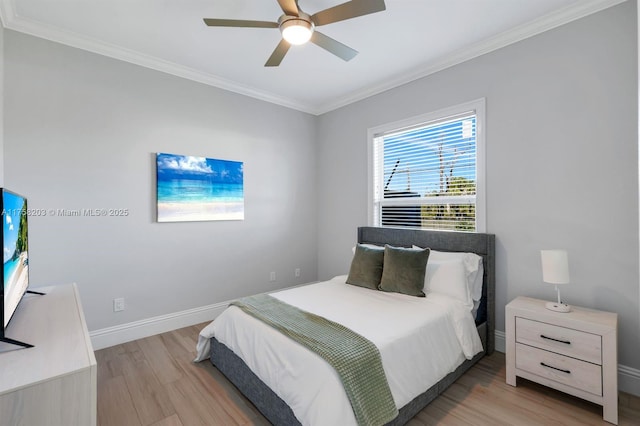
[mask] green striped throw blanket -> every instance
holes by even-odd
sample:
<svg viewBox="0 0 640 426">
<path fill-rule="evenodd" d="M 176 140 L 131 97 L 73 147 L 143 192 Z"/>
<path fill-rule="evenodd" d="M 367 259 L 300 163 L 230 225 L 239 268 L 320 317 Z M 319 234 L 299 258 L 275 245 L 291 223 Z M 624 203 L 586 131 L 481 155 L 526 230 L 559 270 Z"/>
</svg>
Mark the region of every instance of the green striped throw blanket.
<svg viewBox="0 0 640 426">
<path fill-rule="evenodd" d="M 264 294 L 244 298 L 231 303 L 319 355 L 335 369 L 341 380 L 359 425 L 382 425 L 394 419 L 398 414 L 382 365 L 380 354 L 376 346 L 370 341 L 340 324 L 328 320 L 320 316 L 306 312 L 270 296 Z"/>
</svg>

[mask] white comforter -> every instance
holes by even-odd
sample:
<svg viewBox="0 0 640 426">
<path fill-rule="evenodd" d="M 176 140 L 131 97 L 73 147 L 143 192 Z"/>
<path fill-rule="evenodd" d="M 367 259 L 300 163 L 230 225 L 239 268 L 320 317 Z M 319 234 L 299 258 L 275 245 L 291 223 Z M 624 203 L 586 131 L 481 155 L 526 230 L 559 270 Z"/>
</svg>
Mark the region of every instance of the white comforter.
<svg viewBox="0 0 640 426">
<path fill-rule="evenodd" d="M 375 291 L 345 284 L 346 276 L 340 276 L 328 281 L 270 294 L 289 304 L 342 324 L 373 342 L 380 351 L 383 365 L 396 406 L 402 407 L 451 372 L 466 359 L 470 359 L 483 348 L 470 312 L 464 305 L 449 296 L 432 293 L 425 298 Z M 238 355 L 265 384 L 290 406 L 297 419 L 304 425 L 355 425 L 356 421 L 348 399 L 337 374 L 322 358 L 232 305 L 203 330 L 199 336 L 197 361 L 209 359 L 209 339 L 214 337 Z"/>
</svg>

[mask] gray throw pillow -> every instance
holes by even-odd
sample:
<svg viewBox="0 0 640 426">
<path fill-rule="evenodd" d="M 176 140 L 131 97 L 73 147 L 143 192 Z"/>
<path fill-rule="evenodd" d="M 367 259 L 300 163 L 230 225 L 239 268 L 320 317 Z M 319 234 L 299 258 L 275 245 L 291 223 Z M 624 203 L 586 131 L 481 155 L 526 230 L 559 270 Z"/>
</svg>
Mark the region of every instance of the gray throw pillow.
<svg viewBox="0 0 640 426">
<path fill-rule="evenodd" d="M 384 267 L 379 289 L 388 292 L 395 292 L 418 297 L 425 297 L 423 290 L 425 279 L 426 267 L 430 251 L 429 249 L 417 249 L 393 247 L 386 244 L 384 251 Z"/>
<path fill-rule="evenodd" d="M 384 251 L 383 247 L 375 248 L 358 244 L 355 251 L 346 283 L 371 289 L 377 290 L 380 283 L 383 272 Z"/>
</svg>

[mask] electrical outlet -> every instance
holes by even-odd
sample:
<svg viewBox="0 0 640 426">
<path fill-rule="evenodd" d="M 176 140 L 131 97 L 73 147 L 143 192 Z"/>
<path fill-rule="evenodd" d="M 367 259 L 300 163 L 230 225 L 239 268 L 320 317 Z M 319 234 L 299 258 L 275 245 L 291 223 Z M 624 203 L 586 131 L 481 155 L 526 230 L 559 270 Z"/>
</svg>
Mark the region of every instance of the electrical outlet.
<svg viewBox="0 0 640 426">
<path fill-rule="evenodd" d="M 124 298 L 115 298 L 117 299 L 113 299 L 113 308 L 114 312 L 118 312 L 126 310 L 125 309 L 125 302 Z"/>
<path fill-rule="evenodd" d="M 271 282 L 275 282 L 276 280 L 276 273 L 277 272 L 274 271 L 270 272 L 270 274 L 269 281 Z"/>
<path fill-rule="evenodd" d="M 301 275 L 301 270 L 300 268 L 296 268 L 294 271 L 294 274 L 296 278 L 299 278 Z"/>
</svg>

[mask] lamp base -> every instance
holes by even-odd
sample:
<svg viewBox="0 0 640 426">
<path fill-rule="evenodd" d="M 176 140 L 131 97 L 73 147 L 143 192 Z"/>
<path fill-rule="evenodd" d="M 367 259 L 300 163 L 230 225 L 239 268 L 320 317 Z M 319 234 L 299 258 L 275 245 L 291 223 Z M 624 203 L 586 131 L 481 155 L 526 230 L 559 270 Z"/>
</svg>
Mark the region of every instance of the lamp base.
<svg viewBox="0 0 640 426">
<path fill-rule="evenodd" d="M 548 309 L 552 311 L 563 313 L 567 313 L 571 311 L 571 307 L 568 305 L 563 303 L 553 302 L 547 302 L 545 306 L 547 310 Z"/>
</svg>

